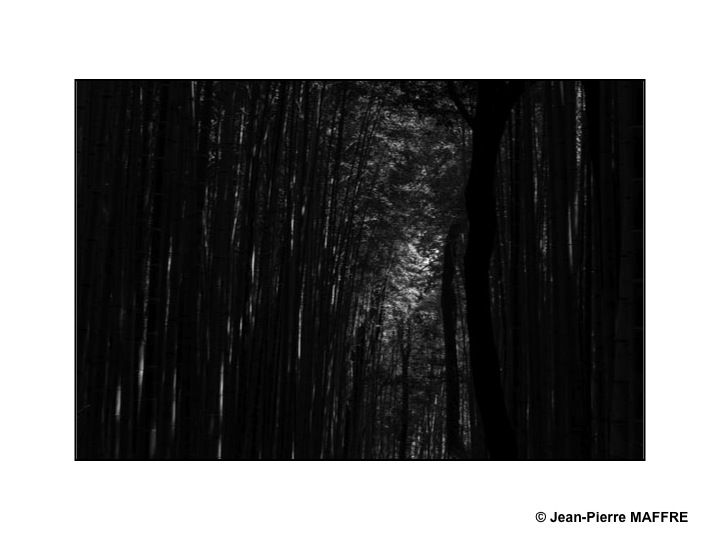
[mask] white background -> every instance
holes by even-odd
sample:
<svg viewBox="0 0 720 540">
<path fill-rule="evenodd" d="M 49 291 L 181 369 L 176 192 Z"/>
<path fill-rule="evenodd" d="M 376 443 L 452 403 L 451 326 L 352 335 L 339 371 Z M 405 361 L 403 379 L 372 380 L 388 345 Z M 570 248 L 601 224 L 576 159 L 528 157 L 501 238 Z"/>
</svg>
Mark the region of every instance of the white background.
<svg viewBox="0 0 720 540">
<path fill-rule="evenodd" d="M 6 2 L 0 15 L 0 149 L 2 160 L 0 211 L 2 332 L 0 336 L 0 539 L 74 539 L 329 539 L 550 538 L 718 538 L 718 334 L 718 215 L 720 208 L 718 137 L 717 16 L 703 2 L 559 1 L 496 2 L 467 1 L 299 1 L 107 2 Z M 73 102 L 75 78 L 97 77 L 249 78 L 254 77 L 377 78 L 647 78 L 647 349 L 647 462 L 518 462 L 221 462 L 73 462 L 74 250 Z M 609 512 L 689 510 L 690 524 L 536 524 L 535 512 L 584 512 L 590 510 Z"/>
</svg>

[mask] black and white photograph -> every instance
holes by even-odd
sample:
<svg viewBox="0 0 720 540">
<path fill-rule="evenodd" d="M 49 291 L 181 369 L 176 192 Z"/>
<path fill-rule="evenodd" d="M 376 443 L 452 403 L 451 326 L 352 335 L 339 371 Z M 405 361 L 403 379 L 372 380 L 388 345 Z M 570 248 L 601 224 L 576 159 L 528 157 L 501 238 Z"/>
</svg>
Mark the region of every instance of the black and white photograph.
<svg viewBox="0 0 720 540">
<path fill-rule="evenodd" d="M 77 459 L 345 459 L 636 460 L 644 458 L 643 329 L 643 80 L 80 80 L 76 81 L 77 178 Z"/>
</svg>

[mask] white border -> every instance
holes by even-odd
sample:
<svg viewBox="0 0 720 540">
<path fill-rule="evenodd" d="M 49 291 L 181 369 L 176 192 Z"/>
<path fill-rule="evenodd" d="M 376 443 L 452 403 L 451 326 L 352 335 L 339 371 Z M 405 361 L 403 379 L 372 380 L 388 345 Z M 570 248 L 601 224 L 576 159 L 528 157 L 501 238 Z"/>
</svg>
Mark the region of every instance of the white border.
<svg viewBox="0 0 720 540">
<path fill-rule="evenodd" d="M 563 537 L 706 538 L 717 536 L 715 487 L 718 483 L 717 453 L 718 299 L 718 137 L 716 16 L 695 0 L 680 5 L 611 0 L 599 3 L 551 2 L 368 1 L 364 2 L 158 2 L 133 0 L 115 4 L 86 1 L 18 3 L 3 8 L 0 37 L 3 54 L 0 132 L 4 171 L 0 212 L 2 239 L 2 374 L 0 378 L 2 538 L 127 538 L 395 539 Z M 395 462 L 81 463 L 73 460 L 73 78 L 159 77 L 542 78 L 647 78 L 647 461 L 630 463 L 485 463 Z M 629 512 L 633 510 L 689 510 L 689 525 L 552 525 L 533 521 L 538 510 Z"/>
</svg>

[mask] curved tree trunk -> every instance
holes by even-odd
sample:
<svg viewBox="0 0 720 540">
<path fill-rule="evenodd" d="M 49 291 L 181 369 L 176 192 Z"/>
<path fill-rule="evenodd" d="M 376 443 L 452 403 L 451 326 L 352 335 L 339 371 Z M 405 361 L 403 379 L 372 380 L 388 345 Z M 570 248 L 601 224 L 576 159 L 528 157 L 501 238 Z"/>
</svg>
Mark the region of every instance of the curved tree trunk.
<svg viewBox="0 0 720 540">
<path fill-rule="evenodd" d="M 496 81 L 479 82 L 475 116 L 472 120 L 473 132 L 473 145 L 470 172 L 465 194 L 469 228 L 465 262 L 470 359 L 476 398 L 485 429 L 486 441 L 490 459 L 508 460 L 517 458 L 517 447 L 514 433 L 508 416 L 499 373 L 498 358 L 493 332 L 489 275 L 490 259 L 494 248 L 497 228 L 494 188 L 496 159 L 506 119 L 519 88 Z"/>
</svg>

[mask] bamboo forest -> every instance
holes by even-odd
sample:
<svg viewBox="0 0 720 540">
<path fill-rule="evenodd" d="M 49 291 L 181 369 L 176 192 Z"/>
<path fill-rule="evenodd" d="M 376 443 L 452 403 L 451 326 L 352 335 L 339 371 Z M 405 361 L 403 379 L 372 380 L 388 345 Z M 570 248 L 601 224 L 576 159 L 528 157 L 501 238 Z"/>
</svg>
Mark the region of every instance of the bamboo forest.
<svg viewBox="0 0 720 540">
<path fill-rule="evenodd" d="M 77 80 L 75 89 L 76 183 L 76 270 L 75 455 L 77 460 L 292 460 L 346 459 L 351 460 L 644 460 L 644 81 L 628 80 Z"/>
</svg>

